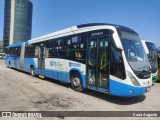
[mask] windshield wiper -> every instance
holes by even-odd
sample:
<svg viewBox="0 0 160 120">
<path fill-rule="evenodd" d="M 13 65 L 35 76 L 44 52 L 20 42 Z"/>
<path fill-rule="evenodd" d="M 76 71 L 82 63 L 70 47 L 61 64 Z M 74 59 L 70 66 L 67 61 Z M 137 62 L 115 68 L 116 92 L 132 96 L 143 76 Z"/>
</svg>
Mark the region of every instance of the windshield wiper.
<svg viewBox="0 0 160 120">
<path fill-rule="evenodd" d="M 148 68 L 149 71 L 149 66 L 146 66 L 138 68 L 138 70 L 144 71 L 144 68 Z"/>
</svg>

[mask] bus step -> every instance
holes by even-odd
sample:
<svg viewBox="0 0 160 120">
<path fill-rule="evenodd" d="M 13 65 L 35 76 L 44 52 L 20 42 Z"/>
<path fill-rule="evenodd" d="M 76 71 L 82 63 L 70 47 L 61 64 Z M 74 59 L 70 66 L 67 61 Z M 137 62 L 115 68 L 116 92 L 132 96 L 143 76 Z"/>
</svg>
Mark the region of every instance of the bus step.
<svg viewBox="0 0 160 120">
<path fill-rule="evenodd" d="M 40 75 L 39 74 L 39 78 L 44 79 L 45 77 L 46 76 Z"/>
</svg>

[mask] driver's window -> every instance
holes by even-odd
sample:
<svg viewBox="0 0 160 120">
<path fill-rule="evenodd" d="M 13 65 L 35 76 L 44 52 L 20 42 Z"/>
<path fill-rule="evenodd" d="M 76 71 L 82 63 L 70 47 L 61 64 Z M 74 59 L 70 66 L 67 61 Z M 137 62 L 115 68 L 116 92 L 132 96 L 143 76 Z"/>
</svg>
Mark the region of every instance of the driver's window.
<svg viewBox="0 0 160 120">
<path fill-rule="evenodd" d="M 112 43 L 111 45 L 111 55 L 110 70 L 110 74 L 114 76 L 119 78 L 124 79 L 126 78 L 125 69 L 123 60 L 121 50 L 116 49 L 113 45 Z"/>
</svg>

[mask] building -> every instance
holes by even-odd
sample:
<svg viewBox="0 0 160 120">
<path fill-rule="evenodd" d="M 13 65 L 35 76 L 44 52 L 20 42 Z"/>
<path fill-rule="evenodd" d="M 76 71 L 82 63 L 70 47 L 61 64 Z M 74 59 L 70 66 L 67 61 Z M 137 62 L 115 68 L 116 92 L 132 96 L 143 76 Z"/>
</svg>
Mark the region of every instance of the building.
<svg viewBox="0 0 160 120">
<path fill-rule="evenodd" d="M 32 10 L 33 6 L 31 2 L 28 0 L 5 0 L 4 17 L 4 31 L 3 35 L 4 47 L 6 47 L 6 46 L 17 42 L 21 42 L 25 41 L 29 39 L 31 39 L 32 20 Z"/>
<path fill-rule="evenodd" d="M 3 40 L 0 39 L 0 53 L 3 52 Z"/>
</svg>

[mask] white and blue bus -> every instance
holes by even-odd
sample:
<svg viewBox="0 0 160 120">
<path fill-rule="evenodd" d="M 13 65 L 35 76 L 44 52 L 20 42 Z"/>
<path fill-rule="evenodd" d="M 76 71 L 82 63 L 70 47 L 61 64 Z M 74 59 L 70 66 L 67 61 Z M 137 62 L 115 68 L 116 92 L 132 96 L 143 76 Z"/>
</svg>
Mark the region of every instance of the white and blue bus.
<svg viewBox="0 0 160 120">
<path fill-rule="evenodd" d="M 90 24 L 85 24 L 76 26 L 56 32 L 33 39 L 27 41 L 22 43 L 13 44 L 6 47 L 6 55 L 5 61 L 6 65 L 10 68 L 15 68 L 29 73 L 33 76 L 38 75 L 68 83 L 70 83 L 72 88 L 77 91 L 81 91 L 85 89 L 91 89 L 99 91 L 105 92 L 112 95 L 128 97 L 134 96 L 138 96 L 150 91 L 152 84 L 152 80 L 151 76 L 149 63 L 147 55 L 146 55 L 140 39 L 137 33 L 131 29 L 123 26 L 110 24 L 100 23 L 92 23 Z"/>
<path fill-rule="evenodd" d="M 158 67 L 158 80 L 160 80 L 160 49 L 157 48 L 157 55 Z"/>
<path fill-rule="evenodd" d="M 157 54 L 157 50 L 156 46 L 153 42 L 142 40 L 142 44 L 143 42 L 144 44 L 143 43 L 145 51 L 148 51 L 146 53 L 148 56 L 151 68 L 152 78 L 153 81 L 157 81 L 158 79 L 158 67 Z"/>
</svg>

